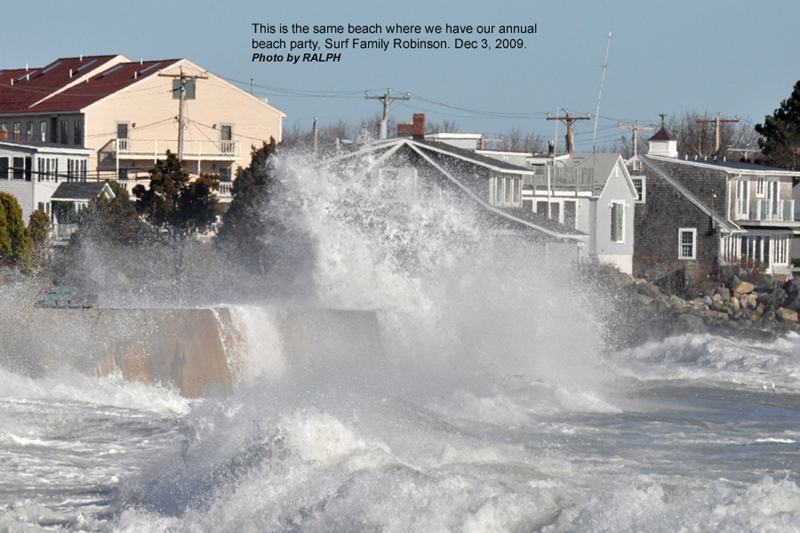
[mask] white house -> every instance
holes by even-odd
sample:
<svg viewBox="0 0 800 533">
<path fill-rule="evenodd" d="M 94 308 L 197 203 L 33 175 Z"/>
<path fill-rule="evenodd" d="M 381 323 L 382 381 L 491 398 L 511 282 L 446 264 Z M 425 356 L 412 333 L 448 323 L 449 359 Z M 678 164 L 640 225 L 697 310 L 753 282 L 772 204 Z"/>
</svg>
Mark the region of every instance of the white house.
<svg viewBox="0 0 800 533">
<path fill-rule="evenodd" d="M 52 216 L 51 197 L 61 183 L 72 180 L 85 180 L 87 176 L 89 161 L 93 154 L 92 150 L 81 148 L 25 142 L 16 142 L 0 141 L 0 191 L 10 194 L 16 198 L 22 210 L 25 223 L 37 208 Z"/>
</svg>

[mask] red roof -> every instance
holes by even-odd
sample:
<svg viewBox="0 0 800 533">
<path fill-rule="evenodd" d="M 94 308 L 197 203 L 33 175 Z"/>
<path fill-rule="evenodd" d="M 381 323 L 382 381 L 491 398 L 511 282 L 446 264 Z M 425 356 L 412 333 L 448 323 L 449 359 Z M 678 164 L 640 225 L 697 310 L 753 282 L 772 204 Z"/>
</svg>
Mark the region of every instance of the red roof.
<svg viewBox="0 0 800 533">
<path fill-rule="evenodd" d="M 88 56 L 80 58 L 61 58 L 42 68 L 5 70 L 0 75 L 0 113 L 17 113 L 29 111 L 31 105 L 66 86 L 73 81 L 76 74 L 80 76 L 81 70 L 88 68 L 96 68 L 116 57 L 110 56 Z M 73 77 L 69 77 L 72 70 Z"/>
<path fill-rule="evenodd" d="M 170 66 L 179 60 L 169 60 L 121 63 L 110 68 L 90 78 L 86 82 L 80 83 L 34 106 L 31 110 L 48 112 L 75 111 L 82 109 L 105 97 L 146 78 L 157 74 L 160 70 Z"/>
<path fill-rule="evenodd" d="M 118 56 L 85 56 L 81 58 L 61 58 L 41 69 L 4 71 L 0 75 L 0 113 L 61 112 L 77 111 L 140 80 L 155 74 L 160 70 L 173 64 L 178 60 L 169 60 L 141 62 L 127 62 L 114 65 L 90 78 L 46 99 L 47 96 L 55 93 L 75 81 L 75 77 L 102 66 Z"/>
<path fill-rule="evenodd" d="M 654 135 L 648 141 L 676 141 L 677 139 L 675 138 L 662 126 L 660 130 Z"/>
</svg>

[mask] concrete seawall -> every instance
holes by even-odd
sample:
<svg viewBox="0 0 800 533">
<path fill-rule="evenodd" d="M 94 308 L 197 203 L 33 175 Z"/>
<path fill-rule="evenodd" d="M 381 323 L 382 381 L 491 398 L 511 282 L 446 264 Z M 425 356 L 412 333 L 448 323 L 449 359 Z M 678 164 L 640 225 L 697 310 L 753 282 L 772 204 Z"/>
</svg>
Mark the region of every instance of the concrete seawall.
<svg viewBox="0 0 800 533">
<path fill-rule="evenodd" d="M 372 357 L 383 354 L 378 320 L 375 312 L 319 309 L 269 308 L 161 309 L 93 309 L 33 309 L 17 314 L 17 324 L 3 332 L 7 340 L 1 361 L 33 374 L 42 373 L 66 365 L 88 374 L 101 376 L 119 372 L 125 379 L 173 387 L 188 398 L 230 391 L 239 373 L 249 371 L 248 358 L 265 355 L 252 353 L 257 350 L 271 350 L 277 352 L 268 356 L 282 358 L 284 367 L 290 369 Z M 260 310 L 261 322 L 245 324 L 242 318 L 254 310 Z M 257 340 L 261 334 L 273 337 L 267 347 Z"/>
</svg>

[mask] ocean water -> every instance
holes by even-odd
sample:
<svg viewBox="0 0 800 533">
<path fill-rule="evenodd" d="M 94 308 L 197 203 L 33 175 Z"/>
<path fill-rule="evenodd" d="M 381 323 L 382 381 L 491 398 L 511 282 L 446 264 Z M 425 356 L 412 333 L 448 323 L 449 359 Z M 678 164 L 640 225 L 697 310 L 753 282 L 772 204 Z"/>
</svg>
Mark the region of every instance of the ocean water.
<svg viewBox="0 0 800 533">
<path fill-rule="evenodd" d="M 467 207 L 447 203 L 402 205 L 383 201 L 363 171 L 364 162 L 334 173 L 310 170 L 304 162 L 286 158 L 275 166 L 286 184 L 283 216 L 314 252 L 307 262 L 318 306 L 378 310 L 385 349 L 366 361 L 363 357 L 304 365 L 277 344 L 272 315 L 257 305 L 233 307 L 247 347 L 231 394 L 188 401 L 166 387 L 81 375 L 68 365 L 43 373 L 0 367 L 0 531 L 237 532 L 309 532 L 318 531 L 431 532 L 800 531 L 800 336 L 767 341 L 732 339 L 709 335 L 682 335 L 626 349 L 609 349 L 604 341 L 615 332 L 592 293 L 568 267 L 542 268 L 533 247 L 488 237 Z"/>
</svg>

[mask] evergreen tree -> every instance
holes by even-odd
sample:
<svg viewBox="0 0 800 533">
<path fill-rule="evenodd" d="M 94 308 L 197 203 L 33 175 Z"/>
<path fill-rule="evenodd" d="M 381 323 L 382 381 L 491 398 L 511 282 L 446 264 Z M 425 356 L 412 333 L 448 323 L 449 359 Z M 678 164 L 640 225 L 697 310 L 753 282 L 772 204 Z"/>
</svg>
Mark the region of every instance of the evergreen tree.
<svg viewBox="0 0 800 533">
<path fill-rule="evenodd" d="M 181 281 L 186 240 L 190 236 L 207 231 L 217 220 L 217 198 L 214 192 L 219 189 L 219 176 L 203 174 L 194 179 L 184 170 L 185 162 L 179 160 L 175 154 L 167 151 L 165 160 L 158 160 L 155 166 L 150 172 L 151 179 L 148 189 L 140 184 L 133 188 L 133 194 L 137 199 L 135 205 L 136 211 L 156 230 L 157 234 L 165 236 L 175 252 L 175 277 L 177 284 Z"/>
<path fill-rule="evenodd" d="M 50 217 L 43 211 L 38 209 L 31 214 L 29 219 L 28 230 L 31 239 L 34 255 L 34 259 L 39 267 L 43 264 L 47 254 L 50 229 Z"/>
<path fill-rule="evenodd" d="M 138 244 L 152 237 L 152 232 L 140 217 L 136 209 L 135 203 L 126 189 L 116 181 L 106 181 L 115 196 L 111 198 L 105 198 L 97 197 L 91 201 L 88 208 L 81 211 L 78 222 L 79 231 L 72 235 L 72 243 L 80 245 L 85 239 L 97 243 L 127 246 Z"/>
<path fill-rule="evenodd" d="M 14 196 L 0 192 L 0 205 L 4 214 L 4 230 L 0 230 L 0 262 L 8 265 L 12 265 L 27 269 L 31 268 L 33 259 L 33 244 L 23 221 L 22 210 Z M 4 235 L 8 235 L 5 243 Z"/>
<path fill-rule="evenodd" d="M 233 198 L 228 210 L 223 215 L 216 241 L 217 245 L 226 252 L 226 254 L 258 272 L 263 272 L 267 267 L 267 253 L 265 240 L 270 230 L 268 223 L 263 215 L 270 193 L 274 183 L 270 175 L 270 159 L 276 148 L 275 140 L 271 139 L 269 144 L 265 143 L 259 148 L 252 147 L 250 164 L 247 168 L 239 169 L 232 188 Z"/>
<path fill-rule="evenodd" d="M 793 170 L 800 170 L 800 80 L 795 85 L 791 97 L 781 102 L 781 106 L 770 116 L 766 116 L 763 124 L 757 124 L 754 129 L 763 137 L 759 137 L 759 145 L 762 149 L 762 154 L 767 158 L 767 163 L 771 166 Z"/>
</svg>

